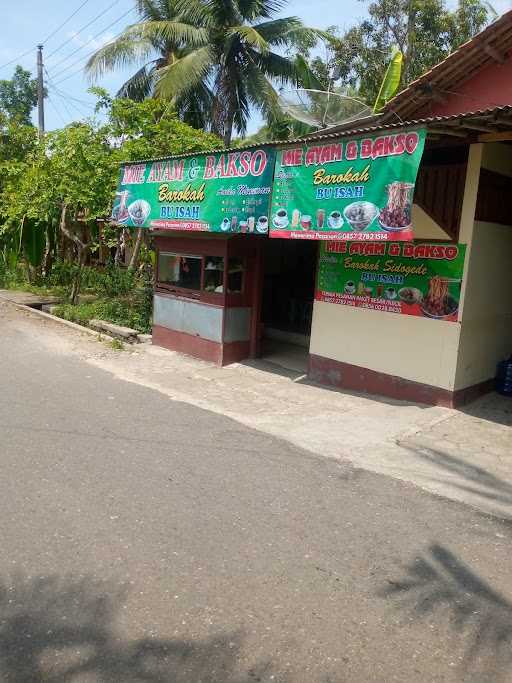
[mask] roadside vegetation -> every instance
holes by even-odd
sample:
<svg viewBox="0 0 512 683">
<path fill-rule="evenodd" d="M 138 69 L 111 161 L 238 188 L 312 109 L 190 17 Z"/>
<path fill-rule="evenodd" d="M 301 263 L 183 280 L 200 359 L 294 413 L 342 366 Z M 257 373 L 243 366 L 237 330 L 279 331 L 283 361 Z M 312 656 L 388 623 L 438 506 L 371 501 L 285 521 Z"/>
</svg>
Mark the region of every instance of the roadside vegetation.
<svg viewBox="0 0 512 683">
<path fill-rule="evenodd" d="M 66 302 L 55 311 L 63 317 L 85 324 L 92 318 L 99 318 L 147 332 L 151 326 L 151 295 L 154 257 L 151 240 L 143 229 L 131 231 L 110 223 L 109 218 L 121 161 L 212 149 L 222 144 L 216 136 L 193 128 L 179 120 L 169 103 L 154 98 L 139 102 L 110 98 L 104 90 L 96 89 L 99 110 L 107 119 L 73 123 L 65 128 L 47 133 L 40 141 L 34 128 L 11 120 L 0 112 L 0 127 L 5 143 L 0 152 L 0 288 L 15 288 L 58 296 Z"/>
<path fill-rule="evenodd" d="M 460 0 L 454 9 L 444 0 L 375 0 L 367 5 L 369 19 L 357 22 L 342 33 L 335 25 L 325 32 L 306 27 L 296 16 L 283 17 L 282 11 L 294 3 L 281 0 L 135 0 L 138 20 L 90 58 L 85 70 L 93 82 L 107 72 L 133 65 L 133 73 L 114 98 L 98 86 L 90 89 L 97 97 L 96 115 L 40 135 L 30 121 L 36 101 L 36 83 L 29 72 L 17 66 L 11 79 L 0 80 L 0 288 L 16 288 L 56 295 L 65 302 L 56 310 L 60 316 L 85 324 L 92 318 L 100 318 L 145 332 L 150 330 L 154 255 L 150 238 L 144 229 L 130 230 L 111 223 L 109 219 L 121 162 L 219 148 L 225 145 L 283 139 L 307 133 L 311 128 L 290 118 L 279 108 L 278 89 L 333 89 L 370 103 L 374 102 L 392 56 L 398 49 L 403 57 L 401 88 L 496 18 L 492 6 L 481 0 Z M 265 123 L 254 136 L 247 138 L 249 118 L 257 110 Z"/>
</svg>

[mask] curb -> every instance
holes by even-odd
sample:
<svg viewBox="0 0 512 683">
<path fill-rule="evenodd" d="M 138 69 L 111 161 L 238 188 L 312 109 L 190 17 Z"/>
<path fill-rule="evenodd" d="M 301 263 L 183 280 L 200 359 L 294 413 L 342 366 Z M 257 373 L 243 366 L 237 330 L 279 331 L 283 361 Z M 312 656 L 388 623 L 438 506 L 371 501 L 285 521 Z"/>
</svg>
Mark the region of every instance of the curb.
<svg viewBox="0 0 512 683">
<path fill-rule="evenodd" d="M 111 341 L 115 339 L 108 334 L 100 333 L 92 329 L 73 322 L 31 307 L 24 304 L 14 302 L 4 297 L 0 297 L 0 300 L 7 302 L 19 309 L 41 317 L 61 324 L 77 331 L 88 334 L 96 338 L 101 337 L 102 340 Z"/>
</svg>

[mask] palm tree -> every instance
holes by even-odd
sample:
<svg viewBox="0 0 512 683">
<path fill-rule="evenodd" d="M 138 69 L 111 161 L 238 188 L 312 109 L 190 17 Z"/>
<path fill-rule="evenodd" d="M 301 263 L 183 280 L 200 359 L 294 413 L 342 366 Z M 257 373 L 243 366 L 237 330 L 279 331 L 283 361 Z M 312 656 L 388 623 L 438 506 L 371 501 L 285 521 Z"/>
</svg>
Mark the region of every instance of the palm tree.
<svg viewBox="0 0 512 683">
<path fill-rule="evenodd" d="M 317 87 L 316 81 L 303 59 L 292 59 L 274 51 L 305 42 L 309 45 L 316 40 L 317 31 L 306 28 L 297 17 L 274 18 L 288 0 L 135 0 L 141 20 L 125 29 L 117 38 L 96 52 L 85 67 L 93 80 L 106 72 L 130 64 L 139 63 L 138 71 L 121 87 L 118 96 L 140 100 L 152 96 L 171 100 L 181 118 L 195 127 L 208 128 L 222 137 L 228 147 L 234 130 L 243 136 L 246 131 L 251 108 L 258 109 L 266 119 L 278 111 L 275 84 Z"/>
</svg>

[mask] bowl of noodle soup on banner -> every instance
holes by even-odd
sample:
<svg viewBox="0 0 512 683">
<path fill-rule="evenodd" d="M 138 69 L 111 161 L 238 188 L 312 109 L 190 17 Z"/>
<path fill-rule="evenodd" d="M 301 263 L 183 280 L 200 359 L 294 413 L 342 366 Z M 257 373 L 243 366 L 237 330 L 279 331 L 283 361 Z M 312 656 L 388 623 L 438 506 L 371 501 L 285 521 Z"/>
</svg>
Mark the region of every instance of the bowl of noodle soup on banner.
<svg viewBox="0 0 512 683">
<path fill-rule="evenodd" d="M 386 206 L 381 209 L 379 214 L 378 221 L 382 229 L 391 232 L 400 232 L 411 228 L 412 202 L 412 196 L 415 184 L 397 181 L 387 185 L 388 199 Z"/>
<path fill-rule="evenodd" d="M 423 314 L 428 317 L 441 320 L 446 319 L 451 319 L 457 314 L 459 303 L 449 292 L 449 280 L 439 276 L 435 276 L 429 280 L 429 290 L 426 296 L 421 303 L 421 309 Z"/>
</svg>

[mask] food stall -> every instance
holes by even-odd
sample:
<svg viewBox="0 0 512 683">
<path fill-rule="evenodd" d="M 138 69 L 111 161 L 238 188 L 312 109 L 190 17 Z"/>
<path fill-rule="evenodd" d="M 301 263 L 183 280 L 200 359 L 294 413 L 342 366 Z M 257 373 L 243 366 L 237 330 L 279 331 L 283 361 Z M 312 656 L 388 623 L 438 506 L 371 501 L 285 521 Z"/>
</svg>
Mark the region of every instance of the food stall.
<svg viewBox="0 0 512 683">
<path fill-rule="evenodd" d="M 154 235 L 158 254 L 153 342 L 223 364 L 261 353 L 264 330 L 270 326 L 306 350 L 309 378 L 335 387 L 378 394 L 393 399 L 447 405 L 460 405 L 492 387 L 497 363 L 509 356 L 512 349 L 512 310 L 505 293 L 512 291 L 512 80 L 512 15 L 509 11 L 395 96 L 379 115 L 345 124 L 294 141 L 122 165 L 113 218 L 123 225 L 148 228 Z"/>
<path fill-rule="evenodd" d="M 426 126 L 393 124 L 312 137 L 291 143 L 123 164 L 113 217 L 123 225 L 149 228 L 154 236 L 157 253 L 153 343 L 223 365 L 261 354 L 266 321 L 262 319 L 266 297 L 289 312 L 286 323 L 300 319 L 300 335 L 290 330 L 291 343 L 304 345 L 310 379 L 331 386 L 387 396 L 394 399 L 448 405 L 465 402 L 490 386 L 490 365 L 500 360 L 501 345 L 486 340 L 492 348 L 478 372 L 463 361 L 476 351 L 467 330 L 474 329 L 477 295 L 473 294 L 478 255 L 471 249 L 477 230 L 478 211 L 489 211 L 488 191 L 484 195 L 481 177 L 488 178 L 491 155 L 469 135 L 448 140 L 434 131 L 445 130 L 437 120 Z M 294 248 L 301 245 L 314 247 L 306 254 Z M 496 154 L 496 163 L 503 165 L 503 155 Z M 279 259 L 271 245 L 279 246 Z"/>
<path fill-rule="evenodd" d="M 221 365 L 257 355 L 257 317 L 261 263 L 261 242 L 268 234 L 268 221 L 275 152 L 273 147 L 257 147 L 235 152 L 230 151 L 186 155 L 170 159 L 158 159 L 122 165 L 113 212 L 114 220 L 126 226 L 149 228 L 153 234 L 156 251 L 156 271 L 153 325 L 153 343 L 211 361 Z"/>
</svg>

